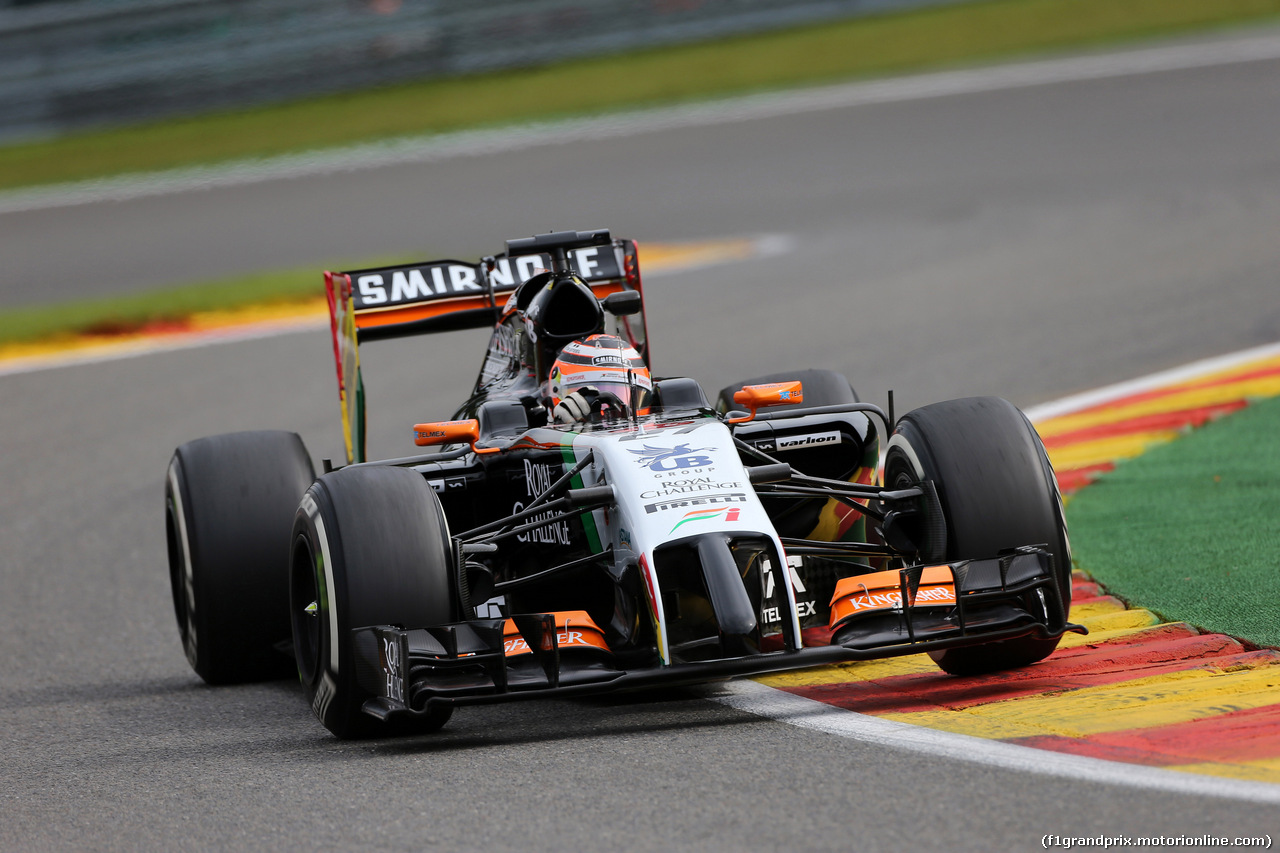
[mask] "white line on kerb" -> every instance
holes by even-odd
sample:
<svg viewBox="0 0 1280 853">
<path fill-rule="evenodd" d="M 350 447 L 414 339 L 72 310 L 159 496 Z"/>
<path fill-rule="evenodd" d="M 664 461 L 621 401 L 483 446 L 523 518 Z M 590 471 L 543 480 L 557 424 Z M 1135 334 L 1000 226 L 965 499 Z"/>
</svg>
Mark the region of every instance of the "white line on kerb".
<svg viewBox="0 0 1280 853">
<path fill-rule="evenodd" d="M 1215 797 L 1280 805 L 1280 785 L 1214 777 L 1054 752 L 876 718 L 790 694 L 748 679 L 717 686 L 707 698 L 738 710 L 804 728 L 883 747 L 1033 774 L 1180 794 Z"/>
<path fill-rule="evenodd" d="M 1280 804 L 1280 785 L 1220 778 L 1065 754 L 880 719 L 799 697 L 747 679 L 717 686 L 710 699 L 754 715 L 868 743 L 1023 772 L 1177 793 Z M 1177 382 L 1188 381 L 1253 361 L 1280 354 L 1280 342 L 1207 359 L 1028 409 L 1027 416 L 1036 422 Z M 310 320 L 289 327 L 289 323 L 265 324 L 228 333 L 206 333 L 160 349 L 145 348 L 96 356 L 22 360 L 0 368 L 0 375 L 146 355 L 151 353 L 275 335 L 288 331 L 318 328 L 325 322 Z"/>
<path fill-rule="evenodd" d="M 890 748 L 922 753 L 1022 772 L 1183 794 L 1280 804 L 1280 785 L 1215 777 L 1055 752 L 876 718 L 794 695 L 745 679 L 718 687 L 719 694 L 708 696 L 715 701 L 755 715 L 830 734 Z M 1185 382 L 1280 354 L 1280 342 L 1203 360 L 1037 406 L 1025 411 L 1034 423 L 1176 383 Z"/>
<path fill-rule="evenodd" d="M 1280 355 L 1280 343 L 1274 343 L 1220 356 L 1205 359 L 1136 379 L 1126 381 L 1030 408 L 1024 411 L 1028 418 L 1034 422 L 1039 422 L 1073 413 L 1084 409 L 1170 385 L 1189 381 L 1250 362 Z"/>
<path fill-rule="evenodd" d="M 1269 34 L 1018 63 L 755 95 L 687 105 L 623 112 L 596 117 L 427 136 L 408 137 L 336 149 L 68 184 L 0 193 L 0 214 L 137 198 L 405 164 L 436 162 L 455 158 L 488 155 L 548 145 L 615 138 L 672 129 L 715 125 L 852 107 L 1269 60 L 1280 59 L 1280 36 Z"/>
</svg>

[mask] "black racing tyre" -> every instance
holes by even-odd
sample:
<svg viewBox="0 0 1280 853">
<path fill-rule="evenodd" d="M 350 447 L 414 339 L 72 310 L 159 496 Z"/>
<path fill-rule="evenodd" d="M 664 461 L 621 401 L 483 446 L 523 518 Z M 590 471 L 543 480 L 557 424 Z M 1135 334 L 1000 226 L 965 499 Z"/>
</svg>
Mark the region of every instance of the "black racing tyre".
<svg viewBox="0 0 1280 853">
<path fill-rule="evenodd" d="M 1016 407 L 1001 398 L 979 397 L 954 400 L 925 406 L 902 416 L 888 444 L 885 462 L 885 487 L 901 488 L 924 479 L 934 480 L 946 525 L 946 543 L 926 543 L 922 550 L 942 553 L 941 560 L 992 558 L 1001 550 L 1026 545 L 1047 544 L 1052 553 L 1063 605 L 1069 607 L 1071 592 L 1071 556 L 1059 491 L 1044 447 L 1032 425 Z M 951 674 L 968 675 L 1019 667 L 1044 659 L 1055 649 L 1059 641 L 1027 637 L 929 653 L 940 668 Z"/>
<path fill-rule="evenodd" d="M 286 677 L 295 671 L 289 658 L 274 647 L 290 638 L 288 603 L 288 560 L 291 528 L 297 504 L 314 477 L 311 460 L 299 435 L 281 430 L 226 434 L 197 440 L 180 446 L 172 456 L 166 479 L 166 534 L 173 603 L 187 657 L 196 673 L 209 684 L 225 684 Z"/>
<path fill-rule="evenodd" d="M 858 403 L 858 397 L 848 380 L 838 372 L 822 369 L 807 369 L 796 371 L 775 373 L 746 380 L 723 388 L 718 395 L 716 409 L 721 413 L 739 408 L 733 401 L 733 395 L 745 386 L 797 380 L 803 384 L 804 400 L 802 404 L 788 407 L 789 413 L 822 406 Z"/>
<path fill-rule="evenodd" d="M 295 655 L 299 676 L 316 717 L 338 738 L 373 737 L 435 730 L 444 725 L 453 708 L 437 708 L 428 716 L 397 725 L 384 724 L 361 711 L 368 697 L 357 683 L 352 629 L 378 624 L 417 628 L 457 621 L 459 611 L 451 591 L 452 553 L 446 519 L 438 498 L 420 473 L 393 467 L 354 467 L 325 474 L 314 482 L 300 502 L 293 525 L 289 597 Z"/>
</svg>

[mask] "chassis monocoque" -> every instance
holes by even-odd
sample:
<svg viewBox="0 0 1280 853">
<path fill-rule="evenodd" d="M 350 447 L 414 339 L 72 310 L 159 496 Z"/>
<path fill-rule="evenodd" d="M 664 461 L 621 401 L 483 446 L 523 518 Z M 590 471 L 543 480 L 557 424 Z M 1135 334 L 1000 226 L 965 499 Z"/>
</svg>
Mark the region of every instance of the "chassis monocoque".
<svg viewBox="0 0 1280 853">
<path fill-rule="evenodd" d="M 347 459 L 317 477 L 299 436 L 284 432 L 237 433 L 196 440 L 177 448 L 167 475 L 166 514 L 174 604 L 188 660 L 206 682 L 223 683 L 299 674 L 317 718 L 340 738 L 440 727 L 459 705 L 697 681 L 927 651 L 948 673 L 968 674 L 1030 664 L 1047 656 L 1069 629 L 1070 557 L 1060 498 L 1044 447 L 1023 414 L 999 398 L 967 398 L 925 406 L 899 418 L 859 399 L 843 376 L 813 369 L 753 378 L 722 390 L 713 404 L 692 378 L 655 379 L 648 413 L 570 426 L 551 422 L 540 389 L 559 346 L 596 332 L 620 335 L 649 362 L 636 244 L 593 231 L 553 233 L 507 242 L 507 253 L 475 264 L 453 261 L 326 274 Z M 414 425 L 422 455 L 377 461 L 365 460 L 361 342 L 480 325 L 494 330 L 475 390 L 451 421 Z"/>
</svg>

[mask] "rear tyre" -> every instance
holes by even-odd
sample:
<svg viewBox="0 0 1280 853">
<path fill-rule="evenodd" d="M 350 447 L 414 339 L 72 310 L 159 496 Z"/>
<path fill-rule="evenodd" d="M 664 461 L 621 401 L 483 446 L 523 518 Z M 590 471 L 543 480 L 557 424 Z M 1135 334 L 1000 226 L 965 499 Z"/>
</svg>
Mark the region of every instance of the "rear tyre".
<svg viewBox="0 0 1280 853">
<path fill-rule="evenodd" d="M 451 592 L 452 555 L 446 519 L 438 498 L 422 476 L 410 470 L 388 467 L 355 467 L 329 473 L 316 480 L 302 498 L 294 519 L 290 568 L 289 607 L 298 672 L 314 714 L 338 738 L 378 737 L 440 729 L 452 714 L 452 707 L 438 707 L 425 717 L 387 725 L 361 711 L 369 696 L 358 686 L 352 629 L 376 624 L 418 628 L 456 621 L 458 611 Z"/>
<path fill-rule="evenodd" d="M 947 528 L 947 543 L 920 543 L 922 552 L 943 553 L 943 560 L 993 558 L 1001 550 L 1020 546 L 1046 544 L 1053 556 L 1063 605 L 1069 608 L 1071 557 L 1060 496 L 1048 457 L 1034 428 L 1015 406 L 999 398 L 978 396 L 928 405 L 902 416 L 888 444 L 885 463 L 886 488 L 902 488 L 925 479 L 934 480 Z M 929 653 L 939 667 L 950 674 L 969 675 L 1023 666 L 1046 658 L 1056 647 L 1059 641 L 1027 637 Z"/>
<path fill-rule="evenodd" d="M 797 380 L 802 383 L 804 402 L 799 405 L 788 407 L 788 412 L 797 413 L 806 409 L 832 405 L 840 405 L 858 402 L 858 397 L 848 380 L 838 372 L 822 369 L 807 369 L 795 371 L 776 373 L 758 377 L 725 387 L 719 392 L 716 408 L 721 413 L 737 409 L 732 396 L 745 386 Z"/>
<path fill-rule="evenodd" d="M 171 460 L 166 479 L 166 536 L 173 603 L 187 658 L 198 675 L 209 684 L 226 684 L 285 677 L 294 671 L 288 656 L 274 647 L 289 639 L 288 584 L 289 533 L 297 504 L 313 478 L 312 462 L 299 436 L 289 432 L 261 431 L 229 434 L 200 439 L 178 447 Z"/>
</svg>

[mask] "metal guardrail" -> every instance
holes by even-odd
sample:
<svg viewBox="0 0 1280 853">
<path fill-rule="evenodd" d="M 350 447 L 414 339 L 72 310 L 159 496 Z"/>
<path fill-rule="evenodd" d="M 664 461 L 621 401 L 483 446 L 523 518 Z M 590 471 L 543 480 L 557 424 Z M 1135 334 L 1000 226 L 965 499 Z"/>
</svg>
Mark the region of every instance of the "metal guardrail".
<svg viewBox="0 0 1280 853">
<path fill-rule="evenodd" d="M 89 126 L 246 105 L 409 80 L 535 65 L 638 48 L 677 44 L 796 25 L 967 0 L 49 0 L 0 0 L 0 139 L 60 132 Z"/>
</svg>

